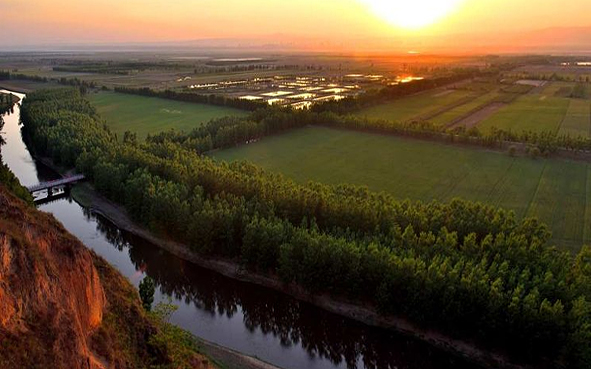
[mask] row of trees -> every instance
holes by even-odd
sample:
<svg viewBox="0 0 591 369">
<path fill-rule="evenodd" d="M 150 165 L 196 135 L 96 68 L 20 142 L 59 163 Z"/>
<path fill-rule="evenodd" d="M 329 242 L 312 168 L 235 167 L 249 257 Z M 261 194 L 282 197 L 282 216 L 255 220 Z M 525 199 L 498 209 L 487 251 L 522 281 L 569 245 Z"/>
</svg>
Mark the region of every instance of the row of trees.
<svg viewBox="0 0 591 369">
<path fill-rule="evenodd" d="M 400 98 L 439 87 L 456 83 L 468 79 L 488 74 L 475 69 L 459 69 L 438 77 L 416 80 L 406 83 L 401 83 L 387 86 L 383 88 L 374 90 L 369 90 L 357 96 L 353 96 L 337 101 L 327 101 L 323 103 L 313 105 L 311 109 L 316 112 L 332 112 L 340 114 L 347 114 L 361 109 L 367 107 L 377 105 L 389 100 Z"/>
<path fill-rule="evenodd" d="M 79 87 L 81 91 L 85 92 L 86 90 L 97 87 L 96 82 L 92 81 L 87 81 L 80 79 L 76 77 L 72 78 L 60 77 L 62 78 L 51 78 L 34 75 L 31 75 L 3 70 L 0 70 L 0 80 L 8 80 L 12 79 L 25 80 L 44 83 L 53 82 L 66 86 L 72 86 Z"/>
<path fill-rule="evenodd" d="M 170 89 L 159 91 L 147 87 L 141 88 L 121 87 L 117 87 L 113 90 L 120 93 L 133 94 L 137 95 L 162 98 L 186 102 L 207 104 L 214 105 L 223 106 L 252 111 L 263 108 L 267 105 L 265 102 L 246 100 L 242 99 L 227 97 L 223 95 L 209 94 L 201 94 L 184 91 L 175 91 Z"/>
<path fill-rule="evenodd" d="M 380 89 L 367 91 L 360 95 L 337 101 L 329 101 L 313 105 L 312 110 L 316 112 L 332 112 L 340 114 L 350 113 L 365 107 L 379 104 L 385 101 L 411 95 L 416 93 L 462 81 L 463 80 L 485 74 L 477 70 L 469 69 L 465 70 L 455 70 L 438 77 L 387 86 Z M 201 94 L 184 91 L 165 90 L 157 91 L 150 88 L 115 87 L 116 92 L 164 98 L 182 101 L 227 106 L 253 111 L 267 106 L 266 102 L 244 100 L 212 94 Z"/>
<path fill-rule="evenodd" d="M 148 141 L 155 143 L 170 141 L 181 145 L 185 148 L 201 153 L 216 149 L 226 148 L 239 145 L 290 129 L 304 127 L 310 125 L 319 125 L 333 128 L 344 129 L 446 142 L 497 148 L 506 148 L 515 143 L 522 143 L 537 149 L 542 154 L 551 154 L 563 149 L 579 152 L 591 150 L 591 139 L 580 136 L 558 135 L 553 132 L 541 132 L 525 131 L 517 133 L 510 131 L 493 128 L 486 132 L 473 128 L 468 129 L 461 127 L 451 129 L 425 121 L 413 121 L 401 122 L 348 115 L 343 116 L 330 112 L 319 113 L 306 110 L 295 111 L 285 108 L 270 107 L 266 109 L 258 110 L 244 118 L 228 117 L 213 120 L 189 132 L 168 131 L 148 137 Z"/>
<path fill-rule="evenodd" d="M 213 94 L 207 95 L 169 90 L 157 91 L 147 88 L 115 88 L 117 92 L 170 99 L 189 102 L 226 106 L 253 111 L 249 117 L 241 118 L 227 117 L 210 122 L 206 127 L 197 129 L 187 134 L 181 134 L 177 132 L 165 132 L 163 137 L 153 138 L 160 141 L 165 137 L 202 153 L 212 150 L 243 144 L 286 129 L 312 125 L 319 125 L 401 136 L 490 147 L 507 148 L 514 143 L 521 143 L 530 146 L 543 155 L 553 154 L 562 149 L 573 151 L 591 151 L 591 139 L 581 136 L 560 135 L 556 132 L 514 131 L 494 128 L 488 132 L 483 132 L 474 127 L 468 129 L 464 127 L 448 128 L 422 119 L 402 122 L 354 116 L 349 114 L 359 109 L 386 101 L 411 95 L 423 91 L 477 77 L 488 76 L 495 72 L 466 69 L 450 72 L 443 76 L 394 85 L 377 90 L 368 91 L 358 96 L 313 105 L 310 111 L 293 111 L 289 108 L 271 107 L 262 102 L 237 99 Z M 504 88 L 506 103 L 530 90 L 531 86 L 512 85 Z"/>
<path fill-rule="evenodd" d="M 37 91 L 27 97 L 22 108 L 22 117 L 25 129 L 37 151 L 64 165 L 74 165 L 94 182 L 97 189 L 110 198 L 125 205 L 131 216 L 154 231 L 188 245 L 195 252 L 235 259 L 254 271 L 276 276 L 287 283 L 295 283 L 312 292 L 325 292 L 373 304 L 384 313 L 404 316 L 418 324 L 438 327 L 446 332 L 480 340 L 532 360 L 539 360 L 539 353 L 545 353 L 544 359 L 557 365 L 584 368 L 591 364 L 591 248 L 585 248 L 575 257 L 546 245 L 550 235 L 546 226 L 533 219 L 516 220 L 513 213 L 476 203 L 458 200 L 447 203 L 414 203 L 396 200 L 388 194 L 369 192 L 367 188 L 346 185 L 328 186 L 317 183 L 300 184 L 247 163 L 217 163 L 162 135 L 141 144 L 130 138 L 119 143 L 78 90 Z M 296 117 L 319 116 L 309 112 L 287 119 L 288 113 L 278 112 L 277 117 L 267 118 L 280 126 L 294 124 Z M 205 128 L 217 133 L 227 127 L 219 124 Z M 253 122 L 263 122 L 264 111 L 252 116 Z"/>
</svg>

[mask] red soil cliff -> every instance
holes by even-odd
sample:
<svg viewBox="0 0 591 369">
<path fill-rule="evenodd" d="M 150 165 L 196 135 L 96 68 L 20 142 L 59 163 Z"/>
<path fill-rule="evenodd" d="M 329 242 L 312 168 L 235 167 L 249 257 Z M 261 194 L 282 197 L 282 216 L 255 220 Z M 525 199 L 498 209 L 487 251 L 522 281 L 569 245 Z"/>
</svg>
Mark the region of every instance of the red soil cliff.
<svg viewBox="0 0 591 369">
<path fill-rule="evenodd" d="M 189 345 L 175 341 L 174 336 L 165 335 L 171 329 L 156 318 L 148 316 L 142 309 L 137 292 L 125 278 L 71 235 L 51 215 L 37 211 L 34 207 L 15 197 L 0 182 L 0 369 L 33 368 L 103 369 L 112 368 L 214 368 L 210 361 Z"/>
<path fill-rule="evenodd" d="M 0 367 L 20 367 L 32 360 L 31 365 L 42 362 L 48 367 L 89 368 L 102 368 L 89 349 L 88 340 L 91 334 L 101 323 L 106 302 L 105 295 L 91 255 L 73 236 L 63 230 L 60 224 L 50 216 L 30 209 L 27 205 L 0 189 L 0 348 Z"/>
</svg>

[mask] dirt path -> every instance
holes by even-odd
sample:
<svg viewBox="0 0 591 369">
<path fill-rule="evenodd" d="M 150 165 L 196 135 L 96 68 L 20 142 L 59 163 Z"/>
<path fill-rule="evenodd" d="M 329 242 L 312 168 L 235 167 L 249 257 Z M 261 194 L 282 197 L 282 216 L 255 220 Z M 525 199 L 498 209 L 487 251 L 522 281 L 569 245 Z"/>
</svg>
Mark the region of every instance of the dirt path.
<svg viewBox="0 0 591 369">
<path fill-rule="evenodd" d="M 496 103 L 492 103 L 485 106 L 481 109 L 471 114 L 457 122 L 451 125 L 450 128 L 454 128 L 463 126 L 467 128 L 475 127 L 479 123 L 484 120 L 491 116 L 507 104 L 497 102 Z"/>
</svg>

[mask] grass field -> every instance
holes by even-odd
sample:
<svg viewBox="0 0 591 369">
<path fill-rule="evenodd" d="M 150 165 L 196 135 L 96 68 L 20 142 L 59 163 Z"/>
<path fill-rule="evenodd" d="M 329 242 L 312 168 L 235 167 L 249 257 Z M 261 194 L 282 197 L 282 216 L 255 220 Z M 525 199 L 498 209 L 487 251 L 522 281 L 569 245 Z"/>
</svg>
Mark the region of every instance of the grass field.
<svg viewBox="0 0 591 369">
<path fill-rule="evenodd" d="M 246 112 L 235 109 L 210 105 L 189 103 L 157 98 L 147 97 L 109 92 L 101 92 L 89 96 L 91 101 L 97 108 L 99 112 L 106 120 L 110 128 L 121 138 L 126 130 L 136 132 L 141 139 L 145 138 L 148 134 L 152 134 L 173 128 L 177 130 L 190 130 L 203 124 L 212 119 L 230 115 L 246 115 Z"/>
<path fill-rule="evenodd" d="M 501 109 L 493 115 L 479 123 L 478 127 L 483 130 L 487 130 L 494 126 L 499 128 L 516 132 L 527 130 L 540 132 L 545 131 L 568 135 L 589 137 L 591 128 L 591 101 L 587 99 L 578 99 L 570 97 L 575 84 L 564 82 L 551 82 L 541 88 L 535 89 L 529 94 L 520 97 L 512 103 Z"/>
<path fill-rule="evenodd" d="M 516 101 L 501 109 L 495 114 L 481 122 L 478 126 L 481 130 L 489 130 L 493 127 L 516 132 L 523 131 L 543 131 L 558 132 L 569 105 L 569 99 L 560 97 L 554 97 L 551 93 L 550 95 L 540 94 L 530 94 L 519 97 Z"/>
<path fill-rule="evenodd" d="M 483 202 L 515 211 L 518 216 L 535 215 L 548 224 L 553 232 L 555 243 L 575 251 L 585 242 L 591 241 L 591 166 L 587 163 L 544 159 L 514 158 L 505 154 L 393 137 L 317 127 L 308 127 L 278 136 L 268 137 L 256 143 L 214 153 L 215 158 L 229 161 L 246 159 L 272 171 L 280 172 L 300 182 L 314 180 L 330 184 L 347 183 L 366 185 L 372 190 L 389 192 L 398 198 L 428 201 L 435 199 L 446 201 L 456 197 Z"/>
<path fill-rule="evenodd" d="M 582 136 L 589 137 L 591 130 L 591 101 L 582 99 L 571 99 L 569 105 L 566 115 L 560 127 L 559 134 L 563 134 L 573 136 Z"/>
<path fill-rule="evenodd" d="M 491 102 L 500 95 L 497 91 L 493 91 L 480 96 L 469 102 L 456 107 L 434 117 L 430 121 L 437 125 L 447 125 L 455 120 L 468 114 L 475 109 L 486 104 Z"/>
<path fill-rule="evenodd" d="M 586 208 L 584 222 L 584 238 L 585 242 L 590 243 L 591 241 L 591 165 L 588 165 L 587 176 L 587 183 Z"/>
<path fill-rule="evenodd" d="M 405 121 L 436 111 L 474 94 L 474 92 L 461 90 L 448 90 L 436 89 L 408 97 L 394 100 L 389 102 L 361 110 L 355 115 L 376 119 L 385 119 L 397 121 Z"/>
</svg>

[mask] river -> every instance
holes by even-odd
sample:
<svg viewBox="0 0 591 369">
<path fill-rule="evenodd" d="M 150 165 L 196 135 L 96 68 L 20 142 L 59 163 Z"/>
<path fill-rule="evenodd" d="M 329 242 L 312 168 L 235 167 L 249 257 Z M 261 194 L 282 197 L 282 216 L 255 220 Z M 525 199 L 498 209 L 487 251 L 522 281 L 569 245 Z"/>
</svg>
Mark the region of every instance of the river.
<svg viewBox="0 0 591 369">
<path fill-rule="evenodd" d="M 170 300 L 179 307 L 172 317 L 172 322 L 201 338 L 263 360 L 286 369 L 383 368 L 434 369 L 453 369 L 475 368 L 476 366 L 423 342 L 388 330 L 367 326 L 350 319 L 333 314 L 270 289 L 230 279 L 187 262 L 135 236 L 122 231 L 101 216 L 91 213 L 68 196 L 39 206 L 40 210 L 51 213 L 89 248 L 104 258 L 137 286 L 146 274 L 157 282 L 156 302 Z M 2 159 L 17 176 L 23 185 L 31 185 L 43 180 L 56 179 L 58 175 L 32 158 L 22 139 L 19 121 L 19 105 L 15 105 L 13 112 L 3 116 L 5 123 L 2 134 L 6 142 L 1 148 Z M 12 92 L 20 97 L 25 95 Z"/>
</svg>

